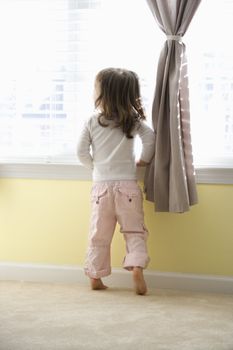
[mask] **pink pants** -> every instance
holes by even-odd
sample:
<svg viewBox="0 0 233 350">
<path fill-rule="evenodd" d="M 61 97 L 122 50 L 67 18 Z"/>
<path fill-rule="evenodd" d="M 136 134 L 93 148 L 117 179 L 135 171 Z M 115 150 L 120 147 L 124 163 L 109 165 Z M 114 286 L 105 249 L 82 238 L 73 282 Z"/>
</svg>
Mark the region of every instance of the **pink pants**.
<svg viewBox="0 0 233 350">
<path fill-rule="evenodd" d="M 135 266 L 145 268 L 149 261 L 146 243 L 148 232 L 144 224 L 143 201 L 142 192 L 136 181 L 119 181 L 97 182 L 93 184 L 91 193 L 92 209 L 88 246 L 84 268 L 85 272 L 89 277 L 96 278 L 100 278 L 111 274 L 111 261 L 110 252 L 111 244 L 116 224 L 118 222 L 120 226 L 120 232 L 124 233 L 124 237 L 126 244 L 126 255 L 123 262 L 124 269 L 130 270 Z"/>
</svg>

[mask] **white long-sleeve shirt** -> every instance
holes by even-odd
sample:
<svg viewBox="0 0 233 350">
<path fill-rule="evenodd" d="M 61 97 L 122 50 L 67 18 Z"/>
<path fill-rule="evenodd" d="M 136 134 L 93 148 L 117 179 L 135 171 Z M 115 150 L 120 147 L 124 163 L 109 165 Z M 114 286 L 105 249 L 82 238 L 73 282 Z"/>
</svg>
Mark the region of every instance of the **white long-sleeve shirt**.
<svg viewBox="0 0 233 350">
<path fill-rule="evenodd" d="M 107 121 L 108 127 L 102 127 L 98 121 L 98 115 L 94 115 L 85 123 L 79 139 L 77 150 L 77 154 L 80 161 L 84 166 L 93 170 L 92 176 L 94 181 L 137 180 L 136 170 L 135 147 L 134 148 L 135 137 L 131 138 L 132 139 L 127 138 L 120 128 L 114 127 L 114 121 Z M 155 146 L 155 134 L 151 128 L 144 122 L 140 122 L 140 125 L 132 132 L 132 136 L 138 135 L 142 142 L 142 149 L 140 159 L 146 162 L 150 162 L 154 154 Z"/>
</svg>

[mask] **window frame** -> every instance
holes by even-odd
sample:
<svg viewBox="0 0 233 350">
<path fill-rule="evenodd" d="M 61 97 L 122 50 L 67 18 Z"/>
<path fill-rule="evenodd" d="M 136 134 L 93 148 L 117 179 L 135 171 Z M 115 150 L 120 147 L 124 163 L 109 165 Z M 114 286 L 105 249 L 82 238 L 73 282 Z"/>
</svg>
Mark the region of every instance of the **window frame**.
<svg viewBox="0 0 233 350">
<path fill-rule="evenodd" d="M 0 178 L 34 179 L 55 180 L 67 180 L 90 181 L 92 180 L 92 175 L 91 170 L 87 169 L 83 166 L 79 164 L 63 164 L 49 163 L 45 164 L 39 163 L 34 164 L 28 163 L 2 163 L 0 166 Z M 196 173 L 196 180 L 197 184 L 225 184 L 229 185 L 233 184 L 233 168 L 206 167 L 202 166 L 195 169 Z M 144 176 L 144 169 L 140 168 L 138 171 L 138 177 L 139 181 L 142 181 Z"/>
</svg>

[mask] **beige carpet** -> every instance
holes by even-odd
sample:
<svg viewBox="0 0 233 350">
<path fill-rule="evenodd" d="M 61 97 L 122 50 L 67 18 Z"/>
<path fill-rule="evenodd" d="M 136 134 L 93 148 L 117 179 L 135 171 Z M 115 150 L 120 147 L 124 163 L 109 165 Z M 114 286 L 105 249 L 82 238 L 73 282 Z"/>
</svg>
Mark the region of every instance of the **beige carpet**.
<svg viewBox="0 0 233 350">
<path fill-rule="evenodd" d="M 163 290 L 149 290 L 148 296 L 137 296 L 130 290 L 112 288 L 106 291 L 89 291 L 90 286 L 9 282 L 0 282 L 0 350 L 80 350 L 84 349 L 109 350 L 121 349 L 146 350 L 233 350 L 233 296 L 227 295 L 206 294 Z"/>
</svg>

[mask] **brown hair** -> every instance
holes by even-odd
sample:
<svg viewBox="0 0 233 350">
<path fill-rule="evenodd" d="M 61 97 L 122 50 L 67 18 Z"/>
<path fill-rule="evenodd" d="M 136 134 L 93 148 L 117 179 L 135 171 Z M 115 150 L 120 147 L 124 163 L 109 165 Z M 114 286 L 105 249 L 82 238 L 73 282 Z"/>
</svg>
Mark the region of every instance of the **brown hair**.
<svg viewBox="0 0 233 350">
<path fill-rule="evenodd" d="M 100 125 L 104 127 L 109 125 L 102 122 L 104 117 L 107 120 L 113 120 L 115 123 L 115 127 L 120 127 L 127 138 L 134 138 L 131 134 L 133 129 L 140 120 L 144 120 L 146 119 L 141 102 L 140 89 L 138 76 L 135 72 L 119 68 L 107 68 L 102 70 L 97 74 L 96 79 L 97 91 L 98 95 L 95 100 L 95 106 L 96 108 L 100 107 L 100 113 L 98 119 Z"/>
</svg>

